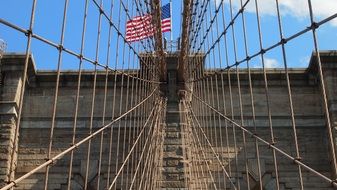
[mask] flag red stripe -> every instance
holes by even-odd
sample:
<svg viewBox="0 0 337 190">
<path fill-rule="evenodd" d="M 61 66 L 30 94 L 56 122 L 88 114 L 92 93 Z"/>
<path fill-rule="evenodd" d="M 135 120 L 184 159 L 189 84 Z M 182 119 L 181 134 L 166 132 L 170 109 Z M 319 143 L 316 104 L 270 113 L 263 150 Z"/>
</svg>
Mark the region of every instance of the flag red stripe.
<svg viewBox="0 0 337 190">
<path fill-rule="evenodd" d="M 141 40 L 154 35 L 155 28 L 152 23 L 152 19 L 151 15 L 146 15 L 142 16 L 138 16 L 126 22 L 126 39 L 128 42 L 132 42 Z M 171 18 L 166 18 L 168 19 L 163 19 L 161 22 L 162 28 L 161 26 L 162 32 L 166 32 L 171 31 Z"/>
</svg>

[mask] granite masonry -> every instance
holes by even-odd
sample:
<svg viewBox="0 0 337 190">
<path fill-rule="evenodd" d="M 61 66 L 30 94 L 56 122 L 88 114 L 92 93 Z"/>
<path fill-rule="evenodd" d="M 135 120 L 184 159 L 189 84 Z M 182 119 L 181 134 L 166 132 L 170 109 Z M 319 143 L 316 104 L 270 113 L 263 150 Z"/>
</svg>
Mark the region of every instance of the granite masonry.
<svg viewBox="0 0 337 190">
<path fill-rule="evenodd" d="M 52 103 L 55 89 L 56 71 L 40 71 L 36 69 L 33 56 L 29 57 L 27 81 L 21 81 L 24 68 L 25 55 L 17 54 L 5 54 L 1 60 L 0 113 L 0 186 L 5 185 L 10 178 L 19 177 L 30 171 L 45 161 L 48 145 L 52 113 Z M 322 93 L 318 75 L 316 54 L 312 55 L 309 67 L 302 69 L 289 69 L 290 80 L 293 96 L 294 110 L 302 161 L 306 164 L 330 178 L 336 178 L 331 161 L 333 147 L 336 151 L 337 139 L 337 51 L 323 51 L 321 57 L 335 146 L 330 148 L 328 141 L 326 122 L 322 102 Z M 162 175 L 160 181 L 162 189 L 201 189 L 197 178 L 190 178 L 188 174 L 190 163 L 200 151 L 194 148 L 192 139 L 184 138 L 189 131 L 185 128 L 187 124 L 182 117 L 185 113 L 178 95 L 179 87 L 176 83 L 176 67 L 177 57 L 173 54 L 168 54 L 167 63 L 168 70 L 166 123 L 163 123 L 164 129 L 163 139 L 164 143 L 163 156 L 157 161 L 162 162 Z M 293 140 L 286 82 L 283 69 L 268 69 L 267 73 L 270 96 L 270 102 L 273 124 L 277 146 L 295 156 L 295 149 Z M 74 113 L 77 78 L 77 71 L 61 71 L 56 123 L 54 135 L 53 155 L 63 151 L 71 145 L 71 138 Z M 232 168 L 233 181 L 243 189 L 247 189 L 245 163 L 243 159 L 243 145 L 242 132 L 228 127 L 228 146 L 224 147 L 220 145 L 215 148 L 227 169 Z M 265 139 L 270 139 L 262 69 L 252 69 L 252 79 L 254 90 L 257 133 Z M 77 140 L 88 136 L 88 124 L 90 116 L 90 104 L 92 93 L 93 71 L 83 71 L 81 88 Z M 295 190 L 299 189 L 297 166 L 290 160 L 278 154 L 278 161 L 280 180 L 280 188 L 284 190 Z M 69 154 L 62 159 L 54 163 L 50 170 L 49 189 L 66 189 L 68 176 Z M 275 175 L 271 150 L 268 146 L 260 144 L 263 185 L 263 189 L 270 190 L 275 189 Z M 86 153 L 87 145 L 77 148 L 75 154 L 72 181 L 72 189 L 82 189 L 86 162 Z M 233 98 L 233 117 L 239 121 L 240 114 L 236 74 L 233 70 L 228 74 L 223 75 L 225 83 L 221 84 L 220 73 L 215 88 L 225 89 L 225 99 L 229 99 L 229 75 L 231 79 Z M 252 121 L 247 72 L 241 68 L 240 77 L 245 126 L 248 128 L 252 127 Z M 259 189 L 256 168 L 256 155 L 254 151 L 254 138 L 247 137 L 247 152 L 251 189 Z M 102 119 L 102 111 L 99 105 L 103 105 L 104 93 L 105 72 L 99 72 L 97 77 L 96 102 L 96 108 L 94 112 L 94 126 L 100 126 Z M 95 137 L 92 141 L 92 156 L 90 162 L 89 189 L 95 189 L 97 181 L 97 169 L 100 139 Z M 331 185 L 303 169 L 304 189 L 313 190 L 319 189 L 326 190 L 333 189 Z M 42 189 L 44 182 L 44 169 L 17 184 L 16 189 Z M 216 165 L 213 158 L 207 158 L 218 183 L 226 183 L 222 169 Z M 23 97 L 23 110 L 20 122 L 20 129 L 16 128 L 18 121 L 18 110 L 23 82 L 26 86 Z M 106 181 L 107 164 L 105 160 L 102 164 L 102 184 Z M 220 119 L 220 124 L 223 129 L 220 135 L 225 142 L 225 121 Z M 122 76 L 117 76 L 118 89 L 123 89 L 127 86 L 120 82 Z M 216 126 L 212 126 L 215 122 L 209 122 L 208 133 L 213 134 Z M 103 146 L 103 157 L 107 154 L 109 146 L 107 142 Z M 108 91 L 107 104 L 112 105 L 112 93 Z M 213 114 L 204 114 L 205 120 L 212 120 Z M 234 133 L 238 143 L 234 147 L 233 140 Z M 133 128 L 128 128 L 126 131 L 122 130 L 120 136 Z M 132 75 L 138 71 L 127 71 Z M 107 131 L 103 136 L 109 139 Z M 122 95 L 117 91 L 117 98 Z M 105 113 L 110 113 L 111 106 Z M 210 182 L 207 188 L 212 189 Z M 230 109 L 225 111 L 230 114 Z M 114 144 L 114 149 L 119 145 Z M 231 189 L 228 183 L 227 188 Z M 18 135 L 14 134 L 18 130 Z"/>
</svg>

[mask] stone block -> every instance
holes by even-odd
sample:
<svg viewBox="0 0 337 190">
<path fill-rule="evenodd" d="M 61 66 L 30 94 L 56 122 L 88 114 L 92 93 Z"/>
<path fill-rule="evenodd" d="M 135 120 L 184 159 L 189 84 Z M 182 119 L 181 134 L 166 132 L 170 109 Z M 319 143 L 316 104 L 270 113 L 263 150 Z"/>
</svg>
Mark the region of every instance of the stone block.
<svg viewBox="0 0 337 190">
<path fill-rule="evenodd" d="M 175 152 L 164 152 L 163 157 L 166 158 L 179 159 L 183 159 L 183 156 L 181 155 L 177 155 L 177 153 Z"/>
<path fill-rule="evenodd" d="M 179 179 L 180 181 L 184 181 L 185 179 L 185 174 L 179 174 Z"/>
<path fill-rule="evenodd" d="M 165 138 L 164 140 L 164 144 L 167 145 L 181 145 L 182 144 L 182 140 L 180 139 L 173 139 Z"/>
<path fill-rule="evenodd" d="M 169 138 L 179 138 L 180 137 L 180 133 L 178 132 L 166 132 L 166 137 Z"/>
<path fill-rule="evenodd" d="M 184 168 L 180 166 L 175 166 L 173 167 L 165 167 L 163 168 L 164 172 L 162 173 L 167 174 L 177 174 L 182 173 L 184 172 Z"/>
<path fill-rule="evenodd" d="M 180 190 L 186 190 L 185 187 L 185 182 L 177 181 L 163 181 L 161 182 L 161 186 L 162 188 L 160 189 L 171 190 L 177 190 L 177 187 Z"/>
<path fill-rule="evenodd" d="M 164 151 L 167 152 L 175 152 L 179 147 L 180 146 L 174 145 L 164 145 Z"/>
<path fill-rule="evenodd" d="M 180 161 L 178 160 L 170 159 L 172 160 L 167 160 L 166 163 L 167 164 L 163 166 L 178 166 L 178 165 Z"/>
<path fill-rule="evenodd" d="M 166 179 L 171 181 L 172 180 L 177 180 L 178 182 L 179 178 L 179 174 L 174 174 L 168 173 L 170 174 L 166 174 Z"/>
<path fill-rule="evenodd" d="M 316 82 L 303 71 L 296 70 L 296 72 L 291 72 L 293 96 L 301 155 L 303 156 L 305 163 L 327 176 L 331 176 L 328 156 L 327 141 L 319 89 Z M 37 73 L 39 83 L 31 82 L 28 91 L 29 97 L 25 96 L 23 117 L 20 130 L 20 144 L 18 160 L 17 176 L 24 174 L 44 162 L 48 139 L 51 116 L 50 109 L 54 94 L 55 73 L 42 73 Z M 171 101 L 168 105 L 168 122 L 165 126 L 166 136 L 164 149 L 163 158 L 159 157 L 164 164 L 163 174 L 167 174 L 173 181 L 163 181 L 162 185 L 168 190 L 184 189 L 185 170 L 183 162 L 187 163 L 183 156 L 182 142 L 188 142 L 183 145 L 190 145 L 187 139 L 180 140 L 188 136 L 182 135 L 181 130 L 190 127 L 185 123 L 181 123 L 178 102 Z M 273 124 L 275 132 L 278 141 L 277 146 L 289 153 L 294 154 L 294 148 L 292 141 L 291 123 L 289 119 L 289 110 L 286 86 L 283 80 L 284 73 L 274 71 L 267 76 L 271 76 L 269 82 Z M 76 75 L 65 74 L 60 77 L 68 79 L 61 84 L 59 99 L 60 103 L 57 112 L 59 118 L 57 124 L 54 141 L 53 155 L 62 151 L 71 141 L 71 129 L 73 121 L 74 92 L 76 91 Z M 222 132 L 214 133 L 213 127 L 218 127 L 218 122 L 214 123 L 210 119 L 205 128 L 207 134 L 215 134 L 215 138 L 211 139 L 211 143 L 222 138 L 224 148 L 214 147 L 215 151 L 219 154 L 226 168 L 231 167 L 232 175 L 235 176 L 235 158 L 239 159 L 238 169 L 240 182 L 245 171 L 241 131 L 237 130 L 237 150 L 233 146 L 234 141 L 230 126 L 228 140 L 230 144 L 226 147 L 225 123 L 222 118 L 221 125 Z M 256 106 L 256 123 L 258 127 L 258 135 L 265 139 L 270 139 L 265 100 L 263 81 L 259 71 L 254 71 L 253 78 L 254 93 Z M 77 140 L 86 137 L 90 110 L 92 81 L 91 74 L 86 74 L 82 84 L 77 136 Z M 4 152 L 3 157 L 5 161 L 0 163 L 0 170 L 8 174 L 8 168 L 1 166 L 6 166 L 8 162 L 8 152 L 5 147 L 11 148 L 14 136 L 12 132 L 16 123 L 4 116 L 0 116 L 3 124 L 0 128 L 0 151 Z M 282 185 L 294 189 L 298 189 L 296 165 L 283 158 L 278 160 Z M 191 163 L 206 170 L 206 162 L 214 173 L 222 169 L 212 155 L 212 151 L 205 145 L 203 150 L 196 149 L 191 151 L 191 157 L 197 162 Z M 250 105 L 247 78 L 242 74 L 242 84 L 244 116 L 244 122 L 247 129 L 252 130 L 253 122 L 250 111 Z M 59 183 L 68 176 L 63 175 L 68 168 L 68 156 L 55 163 L 52 170 L 55 174 L 50 182 L 56 185 L 49 187 L 60 189 Z M 75 150 L 74 172 L 84 176 L 86 163 L 85 159 L 86 153 L 86 146 L 82 146 Z M 7 88 L 3 92 L 2 97 L 11 100 L 17 100 L 19 88 L 10 85 L 20 85 L 20 80 L 8 77 L 7 82 Z M 98 80 L 96 103 L 94 127 L 98 128 L 100 124 L 102 95 L 104 84 Z M 256 179 L 256 163 L 253 143 L 254 139 L 247 135 L 247 154 L 250 159 L 250 171 Z M 271 152 L 268 147 L 260 145 L 261 157 L 264 161 L 263 171 L 273 171 L 273 166 Z M 97 171 L 97 149 L 99 142 L 92 140 L 92 158 L 89 170 L 89 178 L 93 179 Z M 326 190 L 325 184 L 306 174 L 306 178 L 309 190 L 317 189 Z M 238 90 L 234 83 L 232 87 L 235 120 L 239 117 Z M 42 182 L 26 181 L 23 186 L 28 189 L 42 189 Z M 228 85 L 225 80 L 225 98 L 219 101 L 221 106 L 224 100 L 229 100 Z M 273 183 L 271 179 L 266 185 L 265 189 L 272 189 Z M 102 169 L 106 172 L 108 164 L 104 159 Z M 107 105 L 112 105 L 112 98 L 109 94 Z M 209 119 L 211 112 L 207 112 L 203 119 Z M 108 148 L 104 148 L 104 158 L 107 158 Z M 44 181 L 42 176 L 37 175 L 33 178 Z M 111 113 L 112 106 L 108 106 L 107 114 Z M 331 97 L 337 88 L 328 92 Z M 117 100 L 121 97 L 119 90 L 116 95 Z M 211 183 L 209 177 L 205 176 L 207 183 Z M 202 158 L 202 152 L 206 153 L 207 158 Z M 118 110 L 120 101 L 115 106 L 115 110 Z M 329 80 L 329 85 L 334 86 L 333 81 Z M 336 107 L 332 101 L 332 112 Z M 112 150 L 116 150 L 116 144 L 113 144 Z M 21 72 L 16 76 L 21 77 Z M 227 109 L 227 114 L 232 110 Z M 113 163 L 117 159 L 113 157 Z M 82 184 L 78 184 L 78 190 Z"/>
</svg>

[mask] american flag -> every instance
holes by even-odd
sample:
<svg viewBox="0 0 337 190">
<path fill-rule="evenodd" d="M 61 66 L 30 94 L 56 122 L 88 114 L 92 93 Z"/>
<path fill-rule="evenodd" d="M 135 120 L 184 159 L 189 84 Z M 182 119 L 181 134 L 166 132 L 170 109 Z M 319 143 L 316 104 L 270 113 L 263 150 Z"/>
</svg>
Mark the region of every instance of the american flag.
<svg viewBox="0 0 337 190">
<path fill-rule="evenodd" d="M 152 23 L 152 18 L 151 14 L 146 14 L 148 15 L 141 16 L 137 16 L 127 22 L 126 27 L 126 39 L 128 42 L 132 42 L 141 40 L 154 35 L 154 27 Z M 171 31 L 171 18 L 170 7 L 170 3 L 168 3 L 161 8 L 161 26 L 162 32 L 167 32 Z"/>
</svg>

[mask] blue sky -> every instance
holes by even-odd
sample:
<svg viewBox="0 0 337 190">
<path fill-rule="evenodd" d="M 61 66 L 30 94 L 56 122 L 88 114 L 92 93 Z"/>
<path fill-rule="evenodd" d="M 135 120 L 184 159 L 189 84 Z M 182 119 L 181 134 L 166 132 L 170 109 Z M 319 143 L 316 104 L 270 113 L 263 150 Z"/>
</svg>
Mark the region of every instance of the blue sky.
<svg viewBox="0 0 337 190">
<path fill-rule="evenodd" d="M 33 32 L 55 43 L 60 43 L 61 26 L 63 14 L 64 0 L 38 0 L 36 10 L 35 22 Z M 85 2 L 84 0 L 69 0 L 66 29 L 65 36 L 64 47 L 78 53 L 80 52 L 82 27 Z M 32 4 L 32 0 L 7 0 L 2 2 L 2 6 L 0 6 L 0 18 L 25 29 L 29 28 L 29 21 Z M 87 26 L 84 51 L 85 56 L 93 60 L 95 59 L 95 54 L 99 13 L 92 0 L 89 0 Z M 32 45 L 32 51 L 38 69 L 55 69 L 57 64 L 58 51 L 52 47 L 33 38 Z M 0 23 L 0 38 L 7 42 L 7 52 L 25 52 L 27 40 L 25 35 L 10 28 Z M 106 19 L 102 19 L 100 49 L 99 61 L 104 65 L 107 55 L 108 30 L 109 26 Z M 63 53 L 63 69 L 77 69 L 78 62 L 76 57 Z M 180 14 L 173 14 L 174 39 L 179 36 L 180 20 Z M 111 40 L 112 47 L 111 50 L 111 59 L 115 58 L 116 46 L 116 31 L 112 30 L 114 35 Z M 114 1 L 118 3 L 114 8 L 113 21 L 118 26 L 118 14 L 119 1 Z M 125 30 L 126 15 L 123 9 L 120 29 L 123 34 Z M 111 0 L 104 0 L 104 9 L 109 16 Z M 175 0 L 174 13 L 180 12 L 181 4 L 177 4 Z M 122 54 L 123 43 L 120 39 L 119 44 L 119 53 Z M 93 67 L 87 63 L 85 67 L 89 69 Z M 133 6 L 129 0 L 129 9 Z M 164 4 L 170 2 L 167 0 L 161 2 Z M 169 33 L 165 34 L 169 39 Z M 137 42 L 132 44 L 136 46 Z M 124 0 L 125 4 L 128 1 Z"/>
<path fill-rule="evenodd" d="M 35 33 L 55 43 L 59 43 L 60 39 L 64 0 L 38 0 L 35 19 L 34 32 Z M 282 19 L 285 37 L 288 37 L 310 25 L 310 21 L 308 15 L 306 0 L 280 0 Z M 78 53 L 80 51 L 81 39 L 81 33 L 83 21 L 84 0 L 69 0 L 64 47 Z M 3 0 L 0 9 L 0 18 L 23 28 L 27 29 L 29 25 L 30 12 L 32 4 L 32 0 Z M 288 63 L 292 67 L 306 67 L 313 48 L 312 33 L 307 33 L 290 42 L 286 46 Z M 264 47 L 268 47 L 279 41 L 275 8 L 272 4 L 275 0 L 260 0 L 259 2 L 261 9 L 261 25 Z M 35 39 L 32 42 L 32 50 L 38 69 L 55 69 L 57 65 L 58 50 Z M 95 59 L 97 31 L 98 10 L 91 0 L 89 0 L 88 19 L 84 51 L 84 55 L 93 60 Z M 24 52 L 26 45 L 26 39 L 25 35 L 12 29 L 0 23 L 0 38 L 7 42 L 7 52 Z M 337 49 L 337 21 L 331 21 L 318 29 L 319 46 L 320 50 L 328 50 Z M 258 41 L 258 35 L 256 25 L 256 15 L 254 10 L 250 3 L 247 8 L 246 18 L 248 35 L 249 50 L 249 54 L 254 54 L 259 50 Z M 333 14 L 337 13 L 337 0 L 313 0 L 315 20 L 319 21 Z M 173 4 L 173 38 L 175 39 L 180 36 L 181 12 L 182 0 L 172 0 Z M 101 30 L 100 51 L 98 59 L 104 65 L 107 56 L 108 28 L 108 23 L 103 19 Z M 266 62 L 270 67 L 282 67 L 281 52 L 279 47 L 265 54 Z M 245 57 L 243 46 L 242 30 L 240 18 L 235 25 L 238 51 L 238 61 Z M 75 57 L 64 52 L 62 69 L 76 69 L 78 65 L 78 59 Z M 111 38 L 112 46 L 111 53 L 111 60 L 115 56 L 116 48 L 116 35 Z M 124 12 L 122 12 L 120 31 L 125 31 L 125 23 L 127 19 Z M 233 45 L 229 43 L 229 51 L 230 63 L 234 63 Z M 229 23 L 229 5 L 228 0 L 225 3 L 225 12 L 226 22 Z M 111 0 L 104 0 L 104 10 L 109 14 Z M 113 17 L 113 21 L 117 26 L 118 20 L 118 12 L 115 7 Z M 212 0 L 210 5 L 213 10 L 220 0 Z M 258 67 L 260 62 L 259 57 L 252 61 L 253 66 Z M 237 0 L 233 0 L 234 11 L 239 5 Z M 120 42 L 118 51 L 122 54 L 123 44 Z M 90 69 L 94 68 L 87 62 L 85 68 Z M 125 68 L 119 60 L 119 68 Z M 170 0 L 164 0 L 161 4 L 166 4 Z M 170 34 L 165 32 L 165 37 L 169 38 Z M 129 10 L 133 6 L 129 0 Z M 227 39 L 231 42 L 231 36 Z M 219 51 L 225 51 L 221 47 Z M 213 30 L 215 36 L 215 26 Z M 219 26 L 221 32 L 221 27 L 221 23 Z M 134 43 L 135 48 L 137 43 Z"/>
<path fill-rule="evenodd" d="M 310 21 L 308 4 L 307 0 L 279 0 L 280 10 L 284 37 L 287 38 L 310 26 Z M 275 44 L 280 41 L 276 8 L 275 0 L 258 0 L 259 12 L 260 16 L 263 48 L 267 48 Z M 287 62 L 289 67 L 307 67 L 311 54 L 314 49 L 313 38 L 312 32 L 308 32 L 290 41 L 286 45 Z M 249 56 L 259 52 L 259 39 L 255 7 L 255 1 L 251 0 L 246 7 L 245 11 L 246 27 L 248 43 L 248 47 Z M 317 31 L 318 42 L 320 50 L 337 50 L 337 43 L 333 43 L 337 40 L 337 18 L 321 26 Z M 311 0 L 313 5 L 313 11 L 315 22 L 318 22 L 328 17 L 337 13 L 337 0 Z M 266 67 L 283 67 L 282 52 L 281 47 L 277 47 L 265 54 L 264 58 Z M 238 61 L 245 59 L 242 24 L 241 19 L 237 19 L 234 25 L 237 49 Z M 235 63 L 231 29 L 227 39 L 228 43 L 229 63 L 233 64 Z M 225 13 L 226 23 L 230 23 L 230 7 L 229 0 L 224 1 L 225 7 Z M 261 67 L 261 58 L 259 56 L 251 60 L 251 67 Z M 240 7 L 240 0 L 231 0 L 235 15 Z M 217 7 L 222 0 L 215 0 Z M 225 51 L 220 48 L 220 51 Z M 246 67 L 245 64 L 241 66 Z"/>
</svg>

